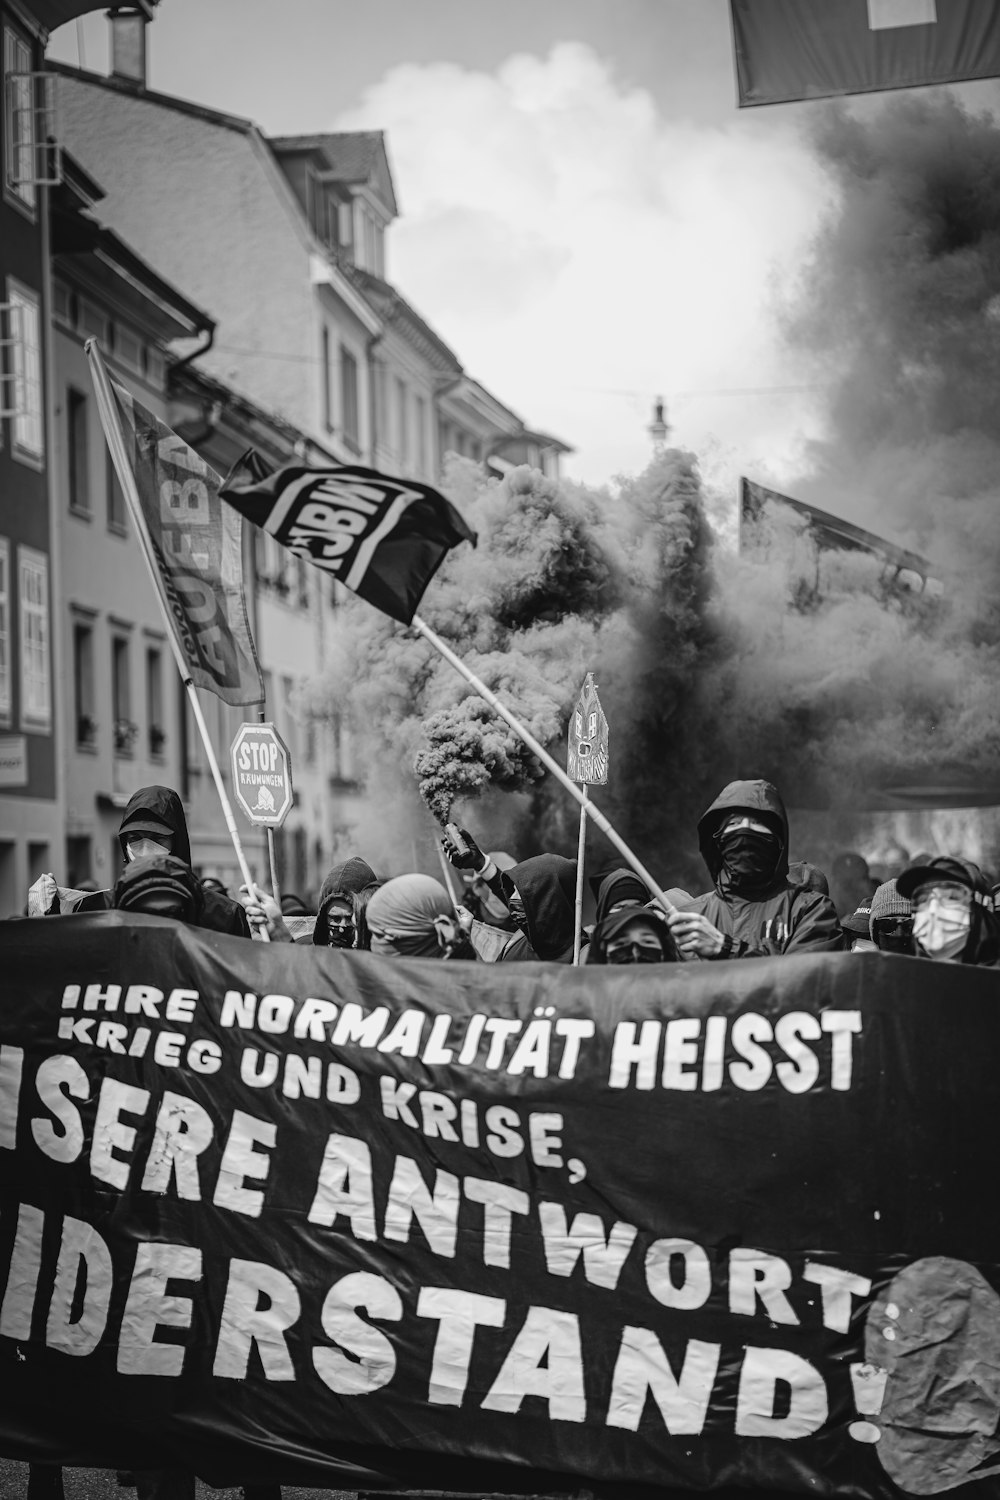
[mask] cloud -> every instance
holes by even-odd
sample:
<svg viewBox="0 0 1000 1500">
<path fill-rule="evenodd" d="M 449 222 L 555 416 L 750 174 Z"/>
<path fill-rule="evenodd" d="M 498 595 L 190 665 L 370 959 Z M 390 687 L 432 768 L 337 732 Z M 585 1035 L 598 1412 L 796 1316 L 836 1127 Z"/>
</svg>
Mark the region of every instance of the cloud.
<svg viewBox="0 0 1000 1500">
<path fill-rule="evenodd" d="M 666 395 L 674 442 L 710 450 L 720 477 L 754 461 L 757 471 L 780 479 L 814 429 L 809 396 L 795 393 L 738 397 L 683 393 L 794 385 L 802 378 L 783 350 L 772 312 L 773 292 L 789 281 L 832 191 L 807 148 L 781 120 L 737 117 L 722 129 L 665 119 L 648 93 L 620 82 L 608 62 L 581 43 L 560 43 L 545 57 L 513 55 L 491 75 L 443 63 L 395 67 L 365 94 L 359 107 L 334 121 L 337 129 L 385 128 L 403 215 L 390 232 L 389 275 L 457 350 L 467 368 L 532 424 L 547 428 L 578 448 L 570 471 L 593 482 L 643 467 L 650 454 L 647 426 L 655 393 Z"/>
</svg>

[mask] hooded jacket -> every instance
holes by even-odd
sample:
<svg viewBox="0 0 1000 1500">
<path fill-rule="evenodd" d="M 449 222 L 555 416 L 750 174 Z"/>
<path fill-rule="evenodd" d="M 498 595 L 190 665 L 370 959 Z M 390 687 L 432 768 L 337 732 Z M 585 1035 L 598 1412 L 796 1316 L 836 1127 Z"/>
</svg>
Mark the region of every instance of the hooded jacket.
<svg viewBox="0 0 1000 1500">
<path fill-rule="evenodd" d="M 506 962 L 543 960 L 572 964 L 575 924 L 576 861 L 547 853 L 522 861 L 503 874 L 504 883 L 512 883 L 524 905 L 527 931 L 509 933 L 474 920 L 470 935 L 472 945 L 479 957 L 486 962 Z"/>
<path fill-rule="evenodd" d="M 190 839 L 182 802 L 177 792 L 170 788 L 155 785 L 139 789 L 133 794 L 123 814 L 118 836 L 123 857 L 127 862 L 126 843 L 130 836 L 144 834 L 155 839 L 158 835 L 169 834 L 171 838 L 171 855 L 190 867 L 191 863 Z M 195 925 L 208 929 L 247 938 L 252 937 L 244 909 L 229 897 L 211 890 L 205 890 L 202 911 Z M 110 909 L 113 904 L 113 891 L 107 890 L 88 894 L 75 909 L 80 912 Z"/>
<path fill-rule="evenodd" d="M 359 857 L 352 857 L 330 869 L 321 888 L 315 923 L 311 938 L 299 938 L 299 942 L 311 942 L 319 946 L 328 946 L 327 917 L 332 902 L 337 899 L 351 901 L 354 894 L 359 893 L 368 886 L 378 885 L 378 877 L 367 862 Z"/>
<path fill-rule="evenodd" d="M 717 957 L 721 959 L 772 955 L 808 951 L 839 951 L 843 945 L 842 933 L 833 903 L 824 893 L 792 884 L 788 878 L 788 818 L 778 790 L 765 780 L 747 780 L 728 784 L 698 822 L 699 847 L 714 884 L 713 890 L 696 898 L 685 909 L 702 914 L 730 940 Z M 715 837 L 725 820 L 734 812 L 749 814 L 770 828 L 779 840 L 779 854 L 773 880 L 764 890 L 743 896 L 731 889 Z"/>
</svg>

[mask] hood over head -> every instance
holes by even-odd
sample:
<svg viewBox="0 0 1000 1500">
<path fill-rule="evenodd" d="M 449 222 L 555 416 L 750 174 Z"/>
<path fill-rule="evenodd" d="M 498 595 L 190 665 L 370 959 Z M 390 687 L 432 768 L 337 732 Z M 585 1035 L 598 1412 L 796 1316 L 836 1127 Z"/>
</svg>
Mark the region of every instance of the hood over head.
<svg viewBox="0 0 1000 1500">
<path fill-rule="evenodd" d="M 126 859 L 126 840 L 129 836 L 141 834 L 155 839 L 158 834 L 169 833 L 172 839 L 171 856 L 191 865 L 191 847 L 186 818 L 181 800 L 177 792 L 165 786 L 154 785 L 138 789 L 129 800 L 122 817 L 118 835 L 122 854 Z"/>
<path fill-rule="evenodd" d="M 651 899 L 652 894 L 642 879 L 629 868 L 618 868 L 608 873 L 600 883 L 597 893 L 596 910 L 596 921 L 599 923 L 610 914 L 612 908 L 617 902 L 628 901 L 638 906 L 645 906 Z"/>
<path fill-rule="evenodd" d="M 528 938 L 532 948 L 539 958 L 547 960 L 557 958 L 573 945 L 575 928 L 576 861 L 553 854 L 547 853 L 532 857 L 517 864 L 510 870 L 509 877 L 524 903 Z"/>
<path fill-rule="evenodd" d="M 351 901 L 353 896 L 369 886 L 378 884 L 378 878 L 368 863 L 360 857 L 351 857 L 330 869 L 323 882 L 320 893 L 313 935 L 313 942 L 320 947 L 327 943 L 326 920 L 331 901 L 339 898 Z"/>
<path fill-rule="evenodd" d="M 744 813 L 759 820 L 771 829 L 779 839 L 780 850 L 774 877 L 775 885 L 788 878 L 788 818 L 781 797 L 773 783 L 760 779 L 729 782 L 698 822 L 699 847 L 712 879 L 718 888 L 723 856 L 714 837 L 729 815 L 735 812 Z"/>
<path fill-rule="evenodd" d="M 432 877 L 414 873 L 396 877 L 388 881 L 373 894 L 367 908 L 366 917 L 371 937 L 371 951 L 376 954 L 415 957 L 441 957 L 441 951 L 434 923 L 436 918 L 454 914 L 451 899 L 442 884 Z"/>
</svg>

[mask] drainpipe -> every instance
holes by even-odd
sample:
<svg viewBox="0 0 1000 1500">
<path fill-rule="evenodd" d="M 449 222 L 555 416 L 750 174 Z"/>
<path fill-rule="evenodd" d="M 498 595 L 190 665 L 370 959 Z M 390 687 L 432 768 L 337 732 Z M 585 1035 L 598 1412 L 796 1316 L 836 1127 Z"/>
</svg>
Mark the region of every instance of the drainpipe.
<svg viewBox="0 0 1000 1500">
<path fill-rule="evenodd" d="M 210 351 L 214 343 L 216 328 L 214 322 L 206 327 L 206 340 L 203 345 L 194 349 L 191 353 L 175 362 L 171 367 L 173 372 L 184 369 L 200 357 Z"/>
</svg>

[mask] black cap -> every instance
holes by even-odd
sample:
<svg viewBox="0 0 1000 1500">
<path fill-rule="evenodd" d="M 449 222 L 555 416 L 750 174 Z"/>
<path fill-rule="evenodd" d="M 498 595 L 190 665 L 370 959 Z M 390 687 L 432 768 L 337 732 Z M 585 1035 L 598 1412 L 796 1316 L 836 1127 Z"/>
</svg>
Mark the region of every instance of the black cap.
<svg viewBox="0 0 1000 1500">
<path fill-rule="evenodd" d="M 974 892 L 985 889 L 985 881 L 974 865 L 956 857 L 941 856 L 909 866 L 897 877 L 896 888 L 899 896 L 911 901 L 918 887 L 931 882 L 950 882 L 964 886 Z"/>
<path fill-rule="evenodd" d="M 864 936 L 869 936 L 869 924 L 871 905 L 870 900 L 860 904 L 850 915 L 841 919 L 840 924 L 842 929 L 855 935 Z"/>
</svg>

